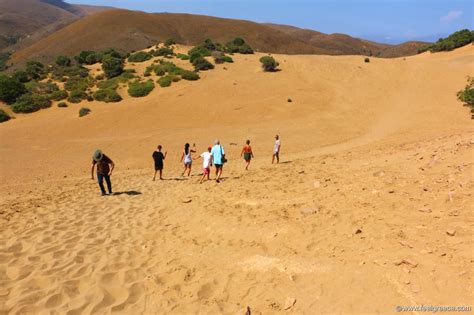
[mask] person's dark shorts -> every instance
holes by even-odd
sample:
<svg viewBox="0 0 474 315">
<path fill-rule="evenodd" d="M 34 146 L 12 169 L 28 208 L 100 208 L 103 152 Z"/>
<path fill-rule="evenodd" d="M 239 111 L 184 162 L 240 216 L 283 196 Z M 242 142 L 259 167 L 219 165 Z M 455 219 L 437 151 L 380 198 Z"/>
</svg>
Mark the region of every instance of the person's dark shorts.
<svg viewBox="0 0 474 315">
<path fill-rule="evenodd" d="M 248 162 L 251 160 L 251 153 L 245 152 L 244 155 L 244 160 Z"/>
<path fill-rule="evenodd" d="M 156 171 L 161 170 L 163 170 L 163 164 L 155 164 L 155 169 Z"/>
<path fill-rule="evenodd" d="M 217 170 L 218 169 L 222 169 L 223 165 L 224 164 L 214 164 Z"/>
</svg>

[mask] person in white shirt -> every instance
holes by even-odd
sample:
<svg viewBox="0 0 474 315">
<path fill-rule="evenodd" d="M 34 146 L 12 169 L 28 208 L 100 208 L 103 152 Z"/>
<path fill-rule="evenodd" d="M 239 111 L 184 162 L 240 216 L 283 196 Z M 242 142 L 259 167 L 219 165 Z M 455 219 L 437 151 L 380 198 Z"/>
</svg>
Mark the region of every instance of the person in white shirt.
<svg viewBox="0 0 474 315">
<path fill-rule="evenodd" d="M 207 177 L 207 180 L 210 180 L 210 168 L 212 165 L 212 160 L 211 162 L 212 156 L 211 152 L 212 148 L 210 147 L 208 147 L 208 151 L 207 152 L 203 152 L 200 156 L 203 160 L 203 174 L 200 180 L 200 184 L 202 184 L 205 178 Z"/>
<path fill-rule="evenodd" d="M 279 137 L 279 135 L 276 135 L 275 138 L 276 141 L 275 141 L 273 154 L 272 159 L 272 165 L 274 162 L 276 157 L 276 159 L 277 165 L 279 162 L 279 155 L 281 147 L 281 143 Z"/>
</svg>

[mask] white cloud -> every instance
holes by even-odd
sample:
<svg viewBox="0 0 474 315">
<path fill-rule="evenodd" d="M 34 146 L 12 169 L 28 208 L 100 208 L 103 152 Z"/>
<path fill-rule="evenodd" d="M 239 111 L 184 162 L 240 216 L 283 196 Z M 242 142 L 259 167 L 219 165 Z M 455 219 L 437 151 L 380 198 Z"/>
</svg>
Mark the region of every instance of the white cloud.
<svg viewBox="0 0 474 315">
<path fill-rule="evenodd" d="M 463 12 L 464 11 L 458 10 L 451 10 L 453 11 L 449 11 L 447 15 L 441 17 L 440 20 L 442 22 L 450 22 L 457 19 L 462 16 Z"/>
</svg>

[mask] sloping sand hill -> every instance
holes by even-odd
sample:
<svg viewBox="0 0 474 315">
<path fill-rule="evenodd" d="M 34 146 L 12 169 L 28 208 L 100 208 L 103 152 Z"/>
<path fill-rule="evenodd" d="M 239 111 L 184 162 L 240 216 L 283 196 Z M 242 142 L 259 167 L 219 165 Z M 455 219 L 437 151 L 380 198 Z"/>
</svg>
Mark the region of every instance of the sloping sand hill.
<svg viewBox="0 0 474 315">
<path fill-rule="evenodd" d="M 5 311 L 13 313 L 55 313 L 68 314 L 107 313 L 179 314 L 198 313 L 244 314 L 248 305 L 253 314 L 293 313 L 378 314 L 394 313 L 396 305 L 468 305 L 472 302 L 473 222 L 473 124 L 468 111 L 454 97 L 474 67 L 474 48 L 470 46 L 449 53 L 429 54 L 390 60 L 373 58 L 366 64 L 360 56 L 276 56 L 282 72 L 262 73 L 256 56 L 234 56 L 235 64 L 218 65 L 215 70 L 203 73 L 200 81 L 177 83 L 168 88 L 156 88 L 147 98 L 131 99 L 122 88 L 123 102 L 117 104 L 87 103 L 93 113 L 80 119 L 76 116 L 81 105 L 71 105 L 68 109 L 54 108 L 19 117 L 0 126 L 1 207 L 2 238 L 0 242 L 1 297 Z M 184 142 L 195 143 L 201 153 L 216 137 L 222 141 L 230 160 L 224 170 L 224 181 L 218 184 L 213 181 L 199 185 L 200 161 L 195 162 L 192 177 L 182 179 L 179 159 Z M 101 198 L 96 182 L 89 178 L 91 155 L 99 147 L 117 163 L 113 183 L 117 195 Z M 168 152 L 163 181 L 152 182 L 151 154 L 158 143 Z M 247 173 L 239 154 L 244 140 L 251 139 L 256 157 Z M 282 164 L 270 165 L 274 134 L 282 138 Z M 128 66 L 144 69 L 147 63 Z"/>
</svg>

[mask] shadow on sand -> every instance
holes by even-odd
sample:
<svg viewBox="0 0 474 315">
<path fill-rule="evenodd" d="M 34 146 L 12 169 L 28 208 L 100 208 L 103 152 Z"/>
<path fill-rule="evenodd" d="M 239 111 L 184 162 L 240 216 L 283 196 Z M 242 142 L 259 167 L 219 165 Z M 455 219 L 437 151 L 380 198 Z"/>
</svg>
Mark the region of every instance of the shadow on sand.
<svg viewBox="0 0 474 315">
<path fill-rule="evenodd" d="M 127 195 L 132 196 L 141 195 L 142 193 L 138 191 L 125 191 L 121 192 L 116 192 L 112 194 L 113 196 L 126 194 Z"/>
</svg>

